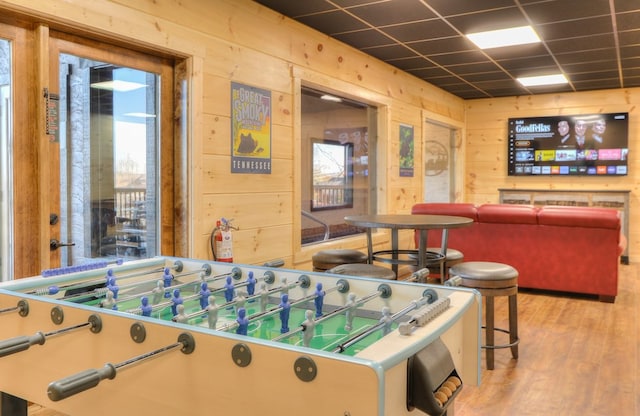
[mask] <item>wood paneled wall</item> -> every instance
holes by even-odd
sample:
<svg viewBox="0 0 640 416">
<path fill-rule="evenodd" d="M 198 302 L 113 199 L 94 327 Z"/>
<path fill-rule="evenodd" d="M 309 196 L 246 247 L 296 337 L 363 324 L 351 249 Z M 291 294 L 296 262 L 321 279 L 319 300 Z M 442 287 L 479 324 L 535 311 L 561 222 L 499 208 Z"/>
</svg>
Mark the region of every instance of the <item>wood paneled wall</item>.
<svg viewBox="0 0 640 416">
<path fill-rule="evenodd" d="M 636 107 L 640 102 L 640 89 L 636 88 L 573 93 L 474 100 L 465 101 L 467 121 L 466 126 L 465 201 L 478 204 L 487 203 L 495 203 L 499 201 L 498 188 L 505 188 L 600 190 L 630 190 L 630 217 L 629 254 L 631 262 L 640 259 L 640 234 L 638 204 L 638 183 L 640 179 L 640 157 L 639 153 L 640 135 L 640 118 Z M 552 115 L 594 113 L 612 113 L 614 112 L 629 112 L 629 175 L 620 177 L 570 177 L 564 176 L 542 177 L 507 177 L 507 118 Z"/>
<path fill-rule="evenodd" d="M 210 258 L 209 234 L 219 217 L 233 218 L 240 230 L 234 233 L 234 260 L 245 263 L 258 263 L 282 257 L 288 267 L 310 268 L 311 254 L 319 248 L 301 248 L 299 243 L 300 209 L 300 131 L 298 87 L 302 82 L 333 89 L 379 107 L 378 123 L 379 209 L 388 213 L 408 213 L 412 204 L 422 199 L 422 171 L 417 169 L 413 178 L 399 178 L 398 160 L 399 124 L 409 124 L 415 127 L 415 167 L 422 166 L 422 125 L 425 117 L 457 126 L 464 124 L 464 101 L 315 31 L 248 0 L 183 0 L 179 2 L 166 0 L 109 0 L 79 1 L 57 0 L 0 0 L 0 9 L 19 13 L 38 23 L 43 23 L 59 30 L 184 59 L 190 72 L 188 79 L 190 85 L 188 162 L 190 167 L 188 180 L 189 218 L 189 257 Z M 230 174 L 230 82 L 238 82 L 272 91 L 272 173 L 268 175 Z M 341 240 L 339 246 L 366 249 L 364 237 Z M 376 235 L 376 244 L 388 244 L 387 235 Z"/>
</svg>

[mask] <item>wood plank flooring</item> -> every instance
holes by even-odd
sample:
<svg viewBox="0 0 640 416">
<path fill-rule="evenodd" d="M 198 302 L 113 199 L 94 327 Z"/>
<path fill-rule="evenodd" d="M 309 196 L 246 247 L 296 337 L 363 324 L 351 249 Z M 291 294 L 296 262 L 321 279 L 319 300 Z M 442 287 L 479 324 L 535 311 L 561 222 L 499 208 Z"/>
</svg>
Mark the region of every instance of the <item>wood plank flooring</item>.
<svg viewBox="0 0 640 416">
<path fill-rule="evenodd" d="M 614 304 L 598 302 L 595 298 L 520 290 L 518 297 L 519 329 L 519 360 L 512 359 L 509 349 L 496 350 L 495 369 L 488 372 L 483 361 L 481 386 L 465 386 L 455 404 L 455 416 L 517 416 L 534 415 L 594 416 L 608 415 L 629 416 L 640 414 L 639 360 L 640 346 L 640 283 L 638 279 L 638 265 L 620 265 L 619 294 Z M 496 300 L 496 326 L 507 328 L 507 298 Z"/>
<path fill-rule="evenodd" d="M 512 359 L 509 349 L 495 351 L 495 370 L 486 371 L 484 360 L 481 386 L 466 385 L 455 401 L 454 416 L 536 416 L 541 415 L 584 416 L 634 416 L 640 414 L 640 318 L 640 283 L 638 279 L 638 264 L 620 265 L 619 294 L 614 304 L 598 302 L 597 298 L 521 290 L 518 296 L 519 330 L 520 342 L 518 360 Z M 496 303 L 496 325 L 507 328 L 507 299 L 497 298 Z M 60 416 L 56 412 L 33 405 L 28 412 L 32 416 Z"/>
</svg>

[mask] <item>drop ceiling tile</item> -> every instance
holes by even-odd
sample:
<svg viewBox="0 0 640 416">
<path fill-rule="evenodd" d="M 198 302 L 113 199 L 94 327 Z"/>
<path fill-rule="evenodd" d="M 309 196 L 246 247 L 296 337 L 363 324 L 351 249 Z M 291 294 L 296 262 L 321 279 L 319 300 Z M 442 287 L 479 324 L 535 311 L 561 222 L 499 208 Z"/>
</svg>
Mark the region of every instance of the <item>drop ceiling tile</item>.
<svg viewBox="0 0 640 416">
<path fill-rule="evenodd" d="M 291 17 L 295 17 L 305 15 L 331 10 L 335 10 L 336 8 L 324 0 L 309 0 L 293 2 L 289 0 L 257 0 L 255 1 L 267 7 Z"/>
<path fill-rule="evenodd" d="M 635 56 L 637 57 L 630 58 L 626 58 L 621 60 L 621 66 L 623 69 L 640 67 L 640 56 Z"/>
<path fill-rule="evenodd" d="M 456 0 L 429 0 L 426 2 L 440 14 L 444 16 L 449 16 L 476 12 L 484 10 L 511 7 L 515 6 L 513 0 L 468 0 L 464 1 Z"/>
<path fill-rule="evenodd" d="M 390 60 L 394 60 L 406 58 L 413 58 L 418 56 L 405 46 L 393 45 L 387 46 L 370 48 L 363 49 L 363 51 L 370 55 L 375 57 L 384 61 Z"/>
<path fill-rule="evenodd" d="M 615 9 L 617 13 L 622 12 L 631 11 L 640 9 L 640 5 L 638 1 L 636 0 L 614 0 L 615 8 Z"/>
<path fill-rule="evenodd" d="M 618 70 L 611 70 L 609 71 L 597 71 L 578 73 L 567 74 L 567 77 L 573 82 L 585 82 L 591 80 L 609 79 L 618 78 Z"/>
<path fill-rule="evenodd" d="M 430 78 L 429 81 L 432 84 L 438 86 L 447 86 L 452 85 L 461 84 L 465 83 L 459 78 L 454 76 L 446 76 L 442 77 Z"/>
<path fill-rule="evenodd" d="M 615 48 L 615 37 L 611 34 L 598 35 L 588 36 L 570 39 L 555 40 L 546 42 L 547 45 L 554 54 L 575 52 L 575 51 L 596 49 L 609 48 Z"/>
<path fill-rule="evenodd" d="M 394 38 L 402 42 L 408 42 L 419 41 L 434 38 L 443 38 L 458 35 L 452 28 L 442 21 L 435 19 L 431 20 L 401 25 L 384 27 L 382 30 Z"/>
<path fill-rule="evenodd" d="M 351 13 L 375 26 L 385 26 L 408 22 L 412 22 L 436 18 L 437 16 L 419 0 L 404 0 L 398 1 L 391 7 L 385 3 L 375 3 L 357 7 L 350 8 L 348 11 Z"/>
<path fill-rule="evenodd" d="M 458 51 L 468 51 L 477 50 L 476 46 L 466 38 L 462 36 L 452 36 L 454 37 L 441 38 L 425 41 L 411 42 L 407 44 L 421 54 L 428 55 L 446 53 Z"/>
<path fill-rule="evenodd" d="M 609 5 L 609 0 L 563 0 L 561 1 L 541 2 L 529 4 L 523 6 L 525 12 L 531 19 L 534 25 L 554 22 L 574 20 L 589 17 L 604 16 L 608 16 L 610 12 Z"/>
<path fill-rule="evenodd" d="M 419 78 L 432 78 L 445 76 L 449 76 L 450 73 L 439 67 L 431 67 L 429 68 L 423 68 L 411 69 L 407 71 L 409 73 Z"/>
<path fill-rule="evenodd" d="M 394 41 L 383 34 L 374 29 L 367 29 L 358 31 L 343 33 L 335 35 L 335 38 L 358 49 L 368 48 L 378 46 L 384 46 L 394 44 Z"/>
<path fill-rule="evenodd" d="M 635 58 L 636 56 L 640 56 L 640 44 L 632 46 L 627 46 L 620 48 L 620 56 L 622 59 Z"/>
<path fill-rule="evenodd" d="M 528 25 L 528 23 L 526 19 L 518 8 L 514 7 L 506 8 L 477 13 L 455 16 L 448 18 L 448 21 L 459 31 L 463 34 L 473 33 L 482 31 L 502 29 L 512 27 Z"/>
<path fill-rule="evenodd" d="M 619 31 L 634 30 L 638 29 L 640 26 L 640 10 L 637 11 L 617 14 L 616 17 L 617 24 L 617 28 Z"/>
<path fill-rule="evenodd" d="M 577 51 L 568 53 L 556 54 L 555 57 L 561 65 L 565 65 L 588 62 L 603 60 L 614 60 L 617 58 L 616 51 L 612 48 L 604 48 L 602 49 L 598 49 L 582 51 Z"/>
<path fill-rule="evenodd" d="M 635 45 L 640 44 L 640 28 L 637 30 L 623 31 L 618 33 L 618 35 L 620 46 L 631 46 Z"/>
<path fill-rule="evenodd" d="M 624 83 L 624 87 L 628 88 L 631 87 L 640 87 L 640 76 L 636 77 L 631 77 L 625 78 Z"/>
<path fill-rule="evenodd" d="M 618 66 L 616 60 L 610 60 L 608 61 L 603 61 L 580 63 L 567 65 L 563 65 L 563 69 L 567 74 L 582 73 L 598 72 L 607 71 L 617 71 Z"/>
<path fill-rule="evenodd" d="M 573 84 L 577 91 L 583 91 L 603 89 L 621 88 L 622 87 L 618 78 L 610 78 L 608 79 L 603 79 L 584 81 L 578 81 Z"/>
<path fill-rule="evenodd" d="M 333 0 L 331 1 L 341 7 L 350 7 L 363 5 L 367 4 L 380 3 L 382 2 L 391 4 L 392 0 Z M 292 0 L 286 0 L 284 1 L 292 2 Z M 304 0 L 297 0 L 302 1 Z"/>
<path fill-rule="evenodd" d="M 502 71 L 491 71 L 493 72 L 478 73 L 470 74 L 466 74 L 462 76 L 465 80 L 472 83 L 486 81 L 507 81 L 505 80 L 513 81 L 512 77 L 506 73 Z"/>
<path fill-rule="evenodd" d="M 521 58 L 500 60 L 496 62 L 508 71 L 515 70 L 531 68 L 550 67 L 554 67 L 557 71 L 558 67 L 552 57 L 548 56 L 540 56 L 542 57 Z"/>
<path fill-rule="evenodd" d="M 341 11 L 331 11 L 324 13 L 302 16 L 297 19 L 302 23 L 322 32 L 330 35 L 364 29 L 368 27 L 367 26 L 353 17 Z"/>
<path fill-rule="evenodd" d="M 467 51 L 463 52 L 451 53 L 436 55 L 429 55 L 428 58 L 440 65 L 446 66 L 449 65 L 455 65 L 467 63 L 478 63 L 487 62 L 486 56 L 479 51 Z"/>
<path fill-rule="evenodd" d="M 625 79 L 631 77 L 640 77 L 640 67 L 634 67 L 636 68 L 631 68 L 623 69 L 622 72 Z"/>
<path fill-rule="evenodd" d="M 560 72 L 557 66 L 545 66 L 541 67 L 535 67 L 515 69 L 509 72 L 514 78 L 525 77 L 539 76 L 556 74 Z"/>
<path fill-rule="evenodd" d="M 474 63 L 470 63 L 458 65 L 450 65 L 445 68 L 450 71 L 456 74 L 461 75 L 476 73 L 483 73 L 497 71 L 501 69 L 493 62 L 487 61 L 488 62 Z"/>
<path fill-rule="evenodd" d="M 537 25 L 535 29 L 539 36 L 545 41 L 564 39 L 612 33 L 613 29 L 611 18 L 610 16 L 603 16 L 599 17 L 587 18 L 577 20 Z"/>
</svg>

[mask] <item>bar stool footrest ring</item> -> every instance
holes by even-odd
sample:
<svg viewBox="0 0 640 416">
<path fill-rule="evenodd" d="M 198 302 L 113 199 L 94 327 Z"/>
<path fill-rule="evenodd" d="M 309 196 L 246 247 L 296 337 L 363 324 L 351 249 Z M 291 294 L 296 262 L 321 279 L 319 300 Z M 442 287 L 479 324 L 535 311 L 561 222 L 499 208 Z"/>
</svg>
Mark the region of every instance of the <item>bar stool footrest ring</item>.
<svg viewBox="0 0 640 416">
<path fill-rule="evenodd" d="M 514 342 L 507 344 L 503 344 L 490 346 L 486 345 L 482 345 L 481 348 L 486 349 L 500 349 L 509 348 L 518 345 L 520 340 L 518 337 Z M 510 331 L 505 329 L 499 328 L 494 328 L 494 331 L 498 331 L 503 333 L 510 334 Z M 486 326 L 481 326 L 483 327 L 481 328 L 486 330 Z"/>
</svg>

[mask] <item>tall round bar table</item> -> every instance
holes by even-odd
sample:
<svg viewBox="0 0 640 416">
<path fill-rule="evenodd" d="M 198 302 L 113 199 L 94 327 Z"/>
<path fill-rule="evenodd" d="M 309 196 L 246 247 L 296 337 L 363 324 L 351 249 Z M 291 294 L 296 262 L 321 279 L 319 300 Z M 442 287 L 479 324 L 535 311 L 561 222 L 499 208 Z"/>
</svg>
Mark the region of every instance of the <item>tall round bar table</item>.
<svg viewBox="0 0 640 416">
<path fill-rule="evenodd" d="M 428 261 L 443 261 L 446 252 L 448 240 L 448 229 L 469 226 L 473 223 L 472 219 L 466 217 L 442 215 L 385 214 L 365 215 L 346 216 L 344 220 L 348 224 L 360 227 L 366 228 L 368 255 L 368 262 L 378 261 L 391 264 L 394 272 L 398 275 L 398 265 L 403 264 L 410 264 L 415 265 L 415 259 L 403 259 L 399 256 L 416 252 L 416 250 L 401 250 L 398 246 L 398 234 L 401 229 L 417 230 L 419 234 L 419 240 L 417 266 L 419 270 L 426 267 Z M 386 228 L 391 230 L 391 250 L 385 250 L 373 251 L 372 230 L 378 228 Z M 431 229 L 443 229 L 440 253 L 427 253 L 427 232 Z"/>
</svg>

